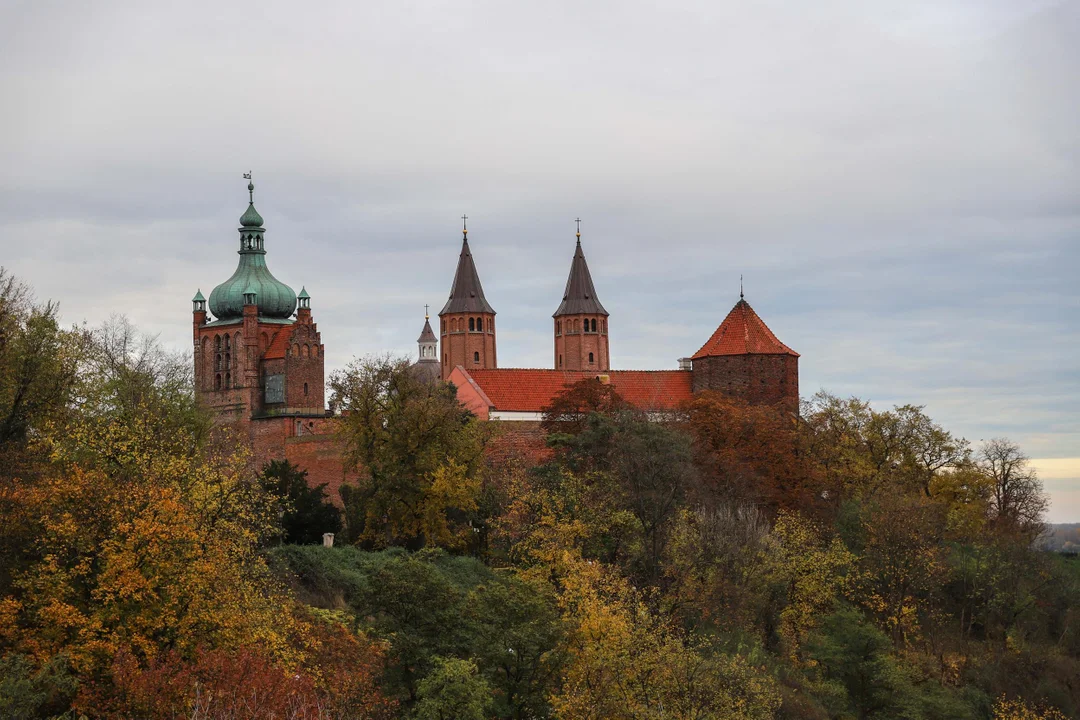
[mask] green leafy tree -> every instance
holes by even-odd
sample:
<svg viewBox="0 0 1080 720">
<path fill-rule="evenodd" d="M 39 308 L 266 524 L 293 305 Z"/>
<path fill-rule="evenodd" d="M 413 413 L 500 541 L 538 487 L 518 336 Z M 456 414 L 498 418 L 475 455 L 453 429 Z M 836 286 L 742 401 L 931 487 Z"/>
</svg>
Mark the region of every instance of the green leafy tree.
<svg viewBox="0 0 1080 720">
<path fill-rule="evenodd" d="M 358 361 L 331 376 L 332 405 L 342 410 L 341 430 L 349 465 L 361 475 L 355 490 L 350 492 L 349 505 L 362 505 L 363 523 L 358 538 L 373 546 L 403 545 L 415 548 L 427 545 L 465 549 L 475 545 L 474 532 L 481 485 L 482 453 L 488 428 L 458 403 L 455 390 L 450 384 L 429 382 L 412 370 L 409 361 L 383 358 Z M 357 511 L 347 510 L 351 518 Z"/>
<path fill-rule="evenodd" d="M 337 507 L 327 500 L 325 491 L 326 483 L 311 487 L 307 480 L 307 472 L 286 461 L 272 460 L 264 467 L 262 477 L 264 487 L 282 502 L 281 518 L 282 540 L 287 543 L 308 544 L 320 544 L 324 533 L 339 533 L 342 525 L 341 514 Z"/>
<path fill-rule="evenodd" d="M 491 689 L 473 661 L 454 658 L 435 657 L 433 670 L 420 682 L 418 690 L 418 699 L 412 716 L 418 720 L 485 720 L 492 705 Z"/>
</svg>

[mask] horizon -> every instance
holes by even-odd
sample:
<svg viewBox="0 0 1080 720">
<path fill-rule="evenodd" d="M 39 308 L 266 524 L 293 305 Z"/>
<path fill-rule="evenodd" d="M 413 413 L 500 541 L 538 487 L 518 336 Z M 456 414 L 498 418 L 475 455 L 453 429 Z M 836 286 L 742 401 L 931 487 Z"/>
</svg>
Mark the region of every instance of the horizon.
<svg viewBox="0 0 1080 720">
<path fill-rule="evenodd" d="M 192 20 L 195 9 L 129 8 L 109 3 L 63 10 L 29 4 L 12 13 L 0 84 L 14 111 L 4 118 L 0 240 L 4 266 L 46 299 L 57 300 L 64 323 L 98 324 L 119 312 L 174 350 L 190 353 L 190 298 L 226 280 L 235 268 L 236 221 L 247 206 L 245 171 L 254 170 L 255 205 L 265 219 L 268 267 L 282 283 L 309 291 L 331 372 L 358 356 L 389 352 L 414 358 L 426 304 L 439 309 L 450 288 L 461 240 L 460 215 L 469 215 L 469 239 L 486 296 L 498 313 L 499 367 L 551 367 L 551 314 L 559 304 L 574 249 L 575 217 L 598 296 L 610 313 L 613 369 L 672 369 L 704 343 L 737 301 L 743 275 L 747 300 L 780 340 L 800 354 L 800 390 L 805 398 L 820 389 L 870 400 L 877 409 L 916 403 L 944 428 L 973 442 L 1006 435 L 1029 454 L 1052 501 L 1048 522 L 1080 522 L 1080 371 L 1080 291 L 1075 280 L 1080 232 L 1080 133 L 1071 120 L 1080 90 L 1070 79 L 1080 68 L 1080 9 L 1072 4 L 959 3 L 898 3 L 876 13 L 845 2 L 817 11 L 699 5 L 700 27 L 675 34 L 662 11 L 635 18 L 555 4 L 546 13 L 482 3 L 460 8 L 387 8 L 374 13 L 336 3 L 293 17 L 283 5 L 206 6 L 209 19 Z M 82 27 L 62 46 L 29 42 L 47 27 Z M 235 26 L 260 42 L 237 48 Z M 771 40 L 762 48 L 740 37 L 763 33 Z"/>
</svg>

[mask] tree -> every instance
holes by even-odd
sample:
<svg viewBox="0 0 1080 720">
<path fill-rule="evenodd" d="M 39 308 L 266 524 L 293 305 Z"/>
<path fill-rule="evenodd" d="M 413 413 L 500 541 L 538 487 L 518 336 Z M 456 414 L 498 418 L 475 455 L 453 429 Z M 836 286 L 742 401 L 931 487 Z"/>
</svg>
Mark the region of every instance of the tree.
<svg viewBox="0 0 1080 720">
<path fill-rule="evenodd" d="M 627 404 L 611 384 L 599 382 L 596 378 L 586 378 L 569 385 L 560 393 L 553 398 L 549 404 L 542 409 L 543 419 L 540 427 L 548 434 L 561 433 L 573 435 L 583 431 L 586 419 L 593 413 L 608 415 L 627 408 Z"/>
<path fill-rule="evenodd" d="M 1039 480 L 1027 457 L 1016 444 L 1004 438 L 995 438 L 983 443 L 978 452 L 976 466 L 992 485 L 989 509 L 993 523 L 1003 532 L 1016 532 L 1034 538 L 1042 531 L 1042 520 L 1048 504 Z"/>
<path fill-rule="evenodd" d="M 324 533 L 339 533 L 341 529 L 341 512 L 326 499 L 325 483 L 310 488 L 307 479 L 307 472 L 299 469 L 288 461 L 272 460 L 264 467 L 262 475 L 263 487 L 280 499 L 282 506 L 281 517 L 282 541 L 301 544 L 320 544 Z"/>
<path fill-rule="evenodd" d="M 491 689 L 478 671 L 476 664 L 469 660 L 436 657 L 433 670 L 420 683 L 418 689 L 418 700 L 414 709 L 414 717 L 418 720 L 485 720 L 492 703 Z"/>
<path fill-rule="evenodd" d="M 429 382 L 411 370 L 409 361 L 383 358 L 358 361 L 331 376 L 332 404 L 343 412 L 341 430 L 346 449 L 346 461 L 361 475 L 349 501 L 363 506 L 362 541 L 377 546 L 403 544 L 416 549 L 424 544 L 464 549 L 474 542 L 472 525 L 481 488 L 482 452 L 489 429 L 458 403 L 453 385 Z"/>
</svg>

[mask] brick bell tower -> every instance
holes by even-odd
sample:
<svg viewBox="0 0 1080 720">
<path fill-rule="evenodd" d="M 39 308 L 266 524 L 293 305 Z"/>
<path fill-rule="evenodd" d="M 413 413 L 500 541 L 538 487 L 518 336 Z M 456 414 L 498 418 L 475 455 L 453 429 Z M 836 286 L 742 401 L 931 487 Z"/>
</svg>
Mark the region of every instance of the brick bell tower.
<svg viewBox="0 0 1080 720">
<path fill-rule="evenodd" d="M 467 216 L 463 216 L 463 242 L 458 264 L 448 300 L 439 313 L 441 348 L 441 377 L 445 381 L 458 364 L 467 370 L 497 368 L 496 345 L 495 311 L 486 300 L 472 256 L 467 237 Z"/>
<path fill-rule="evenodd" d="M 779 404 L 797 413 L 799 407 L 798 364 L 799 354 L 781 342 L 746 301 L 740 287 L 740 299 L 709 339 L 692 358 L 692 391 L 712 390 L 756 404 Z"/>
<path fill-rule="evenodd" d="M 234 424 L 254 435 L 253 421 L 285 416 L 325 416 L 324 377 L 324 347 L 311 314 L 310 297 L 304 288 L 299 295 L 272 275 L 266 264 L 263 219 L 253 206 L 253 184 L 249 181 L 249 206 L 240 220 L 239 264 L 231 277 L 211 292 L 208 304 L 199 291 L 193 299 L 193 333 L 196 395 L 201 404 L 211 409 L 217 422 Z"/>
<path fill-rule="evenodd" d="M 554 361 L 556 370 L 592 371 L 606 371 L 610 369 L 608 322 L 609 315 L 598 299 L 581 245 L 580 220 L 577 220 L 577 243 L 562 301 L 554 315 Z"/>
</svg>

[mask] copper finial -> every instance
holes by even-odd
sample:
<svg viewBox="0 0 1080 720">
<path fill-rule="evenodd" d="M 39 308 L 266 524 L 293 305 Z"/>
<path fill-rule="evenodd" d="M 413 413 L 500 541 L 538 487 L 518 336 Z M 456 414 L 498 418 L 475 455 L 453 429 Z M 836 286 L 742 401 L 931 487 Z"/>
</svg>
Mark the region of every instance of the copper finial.
<svg viewBox="0 0 1080 720">
<path fill-rule="evenodd" d="M 430 319 L 429 312 L 429 304 L 425 304 L 425 319 L 426 321 Z"/>
</svg>

